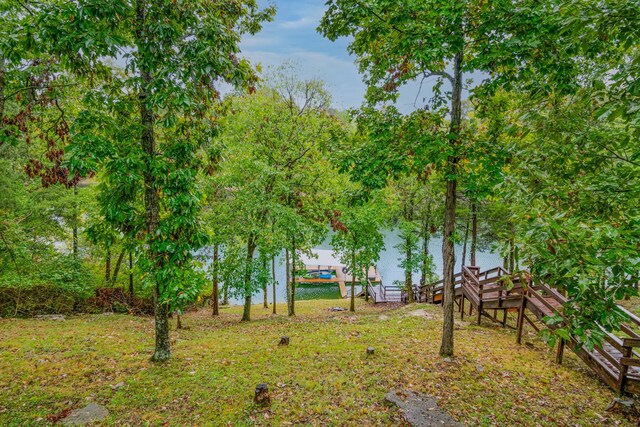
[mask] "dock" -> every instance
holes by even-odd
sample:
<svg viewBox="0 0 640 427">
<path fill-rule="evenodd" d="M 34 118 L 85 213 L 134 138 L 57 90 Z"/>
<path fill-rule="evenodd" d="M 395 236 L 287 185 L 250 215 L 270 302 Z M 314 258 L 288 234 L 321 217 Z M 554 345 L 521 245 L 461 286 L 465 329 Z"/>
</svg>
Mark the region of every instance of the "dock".
<svg viewBox="0 0 640 427">
<path fill-rule="evenodd" d="M 350 272 L 345 268 L 345 264 L 341 262 L 338 256 L 332 250 L 314 249 L 311 256 L 302 255 L 301 260 L 304 264 L 304 268 L 306 271 L 306 277 L 296 276 L 296 282 L 302 284 L 338 284 L 340 292 L 342 298 L 347 298 L 349 294 L 347 287 L 349 286 L 353 278 Z M 370 267 L 366 278 L 361 278 L 356 275 L 356 281 L 361 282 L 369 281 L 375 283 L 380 283 L 382 279 L 376 267 Z"/>
</svg>

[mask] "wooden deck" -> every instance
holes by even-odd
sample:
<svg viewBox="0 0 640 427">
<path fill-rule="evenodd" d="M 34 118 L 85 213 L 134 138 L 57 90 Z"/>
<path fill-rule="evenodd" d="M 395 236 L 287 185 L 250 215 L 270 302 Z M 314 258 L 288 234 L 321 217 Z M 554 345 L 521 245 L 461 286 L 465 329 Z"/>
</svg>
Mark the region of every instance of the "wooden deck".
<svg viewBox="0 0 640 427">
<path fill-rule="evenodd" d="M 352 275 L 344 271 L 343 266 L 338 266 L 307 264 L 304 269 L 308 272 L 323 272 L 330 271 L 335 272 L 335 276 L 328 278 L 313 277 L 313 278 L 296 277 L 296 282 L 303 284 L 338 284 L 341 296 L 343 299 L 349 297 L 349 290 L 347 285 L 351 283 L 352 279 Z M 381 277 L 379 272 L 376 267 L 370 267 L 367 273 L 367 281 L 374 283 L 381 283 Z M 360 282 L 360 278 L 356 275 L 356 281 Z"/>
<path fill-rule="evenodd" d="M 526 322 L 538 331 L 546 316 L 559 316 L 566 320 L 563 314 L 563 306 L 568 299 L 554 289 L 543 283 L 534 282 L 526 272 L 515 276 L 500 267 L 481 272 L 478 267 L 464 267 L 462 271 L 455 275 L 455 299 L 461 318 L 466 315 L 474 315 L 479 325 L 484 317 L 507 328 L 507 312 L 517 312 L 517 343 L 521 342 L 523 327 Z M 640 354 L 633 349 L 640 348 L 640 337 L 631 326 L 623 324 L 619 336 L 603 330 L 604 340 L 603 344 L 591 350 L 581 344 L 573 337 L 569 340 L 560 339 L 556 351 L 556 361 L 561 364 L 564 349 L 566 345 L 609 386 L 620 393 L 640 393 Z M 441 303 L 443 292 L 442 280 L 419 288 L 418 299 L 424 302 Z M 629 317 L 635 327 L 640 326 L 640 317 L 621 308 Z M 552 329 L 562 327 L 564 322 L 547 326 Z M 464 303 L 468 303 L 468 314 Z M 500 311 L 502 316 L 497 316 Z"/>
</svg>

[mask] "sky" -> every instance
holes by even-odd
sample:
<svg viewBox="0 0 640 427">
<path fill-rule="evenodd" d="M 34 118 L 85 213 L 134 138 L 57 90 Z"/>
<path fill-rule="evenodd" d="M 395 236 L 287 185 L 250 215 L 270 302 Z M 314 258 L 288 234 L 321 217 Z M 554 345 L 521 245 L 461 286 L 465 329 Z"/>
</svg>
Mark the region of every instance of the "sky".
<svg viewBox="0 0 640 427">
<path fill-rule="evenodd" d="M 364 100 L 365 85 L 355 63 L 355 57 L 348 54 L 349 39 L 341 38 L 334 42 L 327 39 L 316 31 L 325 9 L 325 0 L 279 0 L 271 1 L 259 0 L 260 5 L 275 4 L 277 11 L 273 21 L 264 24 L 263 30 L 256 35 L 244 37 L 241 44 L 242 54 L 253 63 L 260 63 L 265 71 L 270 67 L 275 67 L 286 61 L 292 61 L 300 71 L 300 77 L 307 79 L 312 78 L 323 80 L 332 96 L 333 106 L 338 109 L 358 108 Z M 418 82 L 410 83 L 401 88 L 397 106 L 401 112 L 407 113 L 423 105 L 422 100 L 430 95 L 430 89 L 437 79 L 433 77 L 424 82 L 421 93 Z M 473 80 L 480 80 L 481 75 L 475 75 Z M 463 91 L 463 98 L 467 96 L 469 92 Z"/>
<path fill-rule="evenodd" d="M 292 61 L 300 71 L 300 76 L 305 79 L 312 78 L 323 80 L 332 96 L 333 106 L 339 109 L 357 108 L 362 104 L 366 87 L 355 63 L 355 57 L 348 54 L 349 39 L 341 38 L 334 42 L 327 39 L 316 31 L 325 9 L 325 0 L 274 0 L 277 10 L 275 18 L 272 22 L 265 23 L 262 31 L 255 35 L 244 37 L 241 44 L 242 55 L 254 63 L 260 63 L 265 71 L 269 67 L 275 67 L 286 61 Z M 404 112 L 413 111 L 418 87 L 418 83 L 403 88 L 398 104 L 399 109 Z M 425 83 L 423 93 L 428 93 L 429 84 L 435 83 L 435 77 Z M 260 1 L 261 6 L 268 3 L 264 1 Z"/>
<path fill-rule="evenodd" d="M 343 39 L 333 42 L 323 37 L 316 30 L 323 15 L 325 6 L 323 0 L 275 0 L 277 11 L 273 22 L 265 23 L 262 31 L 256 35 L 244 37 L 241 44 L 242 55 L 254 63 L 261 63 L 264 69 L 270 66 L 277 66 L 286 61 L 292 61 L 300 71 L 300 76 L 305 79 L 316 78 L 324 81 L 332 96 L 334 107 L 341 109 L 358 107 L 362 102 L 366 86 L 363 84 L 353 57 L 347 53 L 348 39 Z M 261 0 L 260 5 L 267 3 Z"/>
</svg>

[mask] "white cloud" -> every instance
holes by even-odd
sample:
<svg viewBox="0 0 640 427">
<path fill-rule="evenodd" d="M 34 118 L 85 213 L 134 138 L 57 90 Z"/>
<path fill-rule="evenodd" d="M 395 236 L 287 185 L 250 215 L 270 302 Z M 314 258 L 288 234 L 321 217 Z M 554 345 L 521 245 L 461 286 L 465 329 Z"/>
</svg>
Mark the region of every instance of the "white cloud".
<svg viewBox="0 0 640 427">
<path fill-rule="evenodd" d="M 241 49 L 262 48 L 270 46 L 274 46 L 275 47 L 282 43 L 282 39 L 278 37 L 272 36 L 264 36 L 259 33 L 256 35 L 243 38 L 240 44 Z"/>
<path fill-rule="evenodd" d="M 283 21 L 279 25 L 280 28 L 291 30 L 292 29 L 315 28 L 319 23 L 319 19 L 312 17 L 303 17 L 296 20 Z"/>
</svg>

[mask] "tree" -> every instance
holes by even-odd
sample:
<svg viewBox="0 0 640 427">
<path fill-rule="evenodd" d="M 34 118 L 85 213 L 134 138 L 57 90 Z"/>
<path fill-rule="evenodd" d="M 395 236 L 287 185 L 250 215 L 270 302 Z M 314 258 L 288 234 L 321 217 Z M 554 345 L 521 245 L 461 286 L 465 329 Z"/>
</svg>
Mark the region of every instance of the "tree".
<svg viewBox="0 0 640 427">
<path fill-rule="evenodd" d="M 606 1 L 594 9 L 579 0 L 564 3 L 527 1 L 516 4 L 509 0 L 452 2 L 413 0 L 398 4 L 383 0 L 364 2 L 357 0 L 330 0 L 319 30 L 332 41 L 341 36 L 353 37 L 348 48 L 356 57 L 368 88 L 367 97 L 370 104 L 396 99 L 399 87 L 408 82 L 436 77 L 426 108 L 448 122 L 446 142 L 431 160 L 442 173 L 446 184 L 443 239 L 444 283 L 444 316 L 441 355 L 448 356 L 453 353 L 453 289 L 456 192 L 460 175 L 460 163 L 472 137 L 462 126 L 462 98 L 463 72 L 484 71 L 487 76 L 480 87 L 473 90 L 474 97 L 483 98 L 498 87 L 509 89 L 518 87 L 528 92 L 544 96 L 551 93 L 568 94 L 580 86 L 585 73 L 598 58 L 606 62 L 626 55 L 622 49 L 610 48 L 600 49 L 605 45 L 624 46 L 631 58 L 636 55 L 630 27 L 638 12 L 621 0 Z M 633 67 L 625 67 L 617 76 L 618 88 L 629 88 L 626 78 L 634 75 Z M 434 128 L 424 127 L 418 134 L 423 144 L 433 145 Z M 601 17 L 615 29 L 615 37 L 609 39 L 604 26 L 594 24 Z M 593 33 L 598 42 L 593 46 L 585 46 L 581 40 L 590 39 L 579 32 Z M 443 93 L 444 83 L 451 89 Z"/>
<path fill-rule="evenodd" d="M 329 98 L 322 82 L 314 80 L 303 81 L 296 78 L 289 66 L 283 66 L 268 78 L 265 85 L 251 96 L 237 97 L 231 100 L 232 115 L 225 120 L 224 137 L 226 142 L 228 186 L 233 189 L 234 199 L 233 211 L 243 240 L 253 242 L 248 248 L 259 249 L 260 253 L 273 255 L 283 249 L 292 259 L 286 256 L 287 268 L 298 263 L 298 252 L 307 250 L 321 241 L 326 232 L 325 211 L 330 208 L 335 170 L 325 157 L 332 142 L 344 134 L 343 123 L 329 109 Z M 295 271 L 287 282 L 288 315 L 295 316 Z M 244 307 L 247 312 L 250 308 L 250 298 Z"/>
<path fill-rule="evenodd" d="M 395 98 L 399 87 L 404 83 L 419 78 L 439 78 L 431 103 L 434 108 L 443 107 L 448 98 L 448 107 L 441 112 L 449 115 L 448 145 L 440 156 L 445 159 L 443 172 L 446 183 L 443 241 L 444 311 L 443 337 L 440 355 L 449 356 L 453 353 L 454 243 L 458 153 L 461 142 L 463 70 L 470 70 L 465 61 L 465 55 L 473 55 L 466 40 L 473 36 L 476 2 L 409 1 L 399 5 L 383 0 L 363 4 L 357 0 L 330 0 L 319 30 L 332 41 L 341 36 L 352 36 L 349 50 L 357 56 L 361 72 L 366 75 L 367 95 L 371 103 Z M 442 96 L 440 88 L 444 80 L 450 84 L 451 90 L 446 97 Z"/>
<path fill-rule="evenodd" d="M 350 194 L 346 194 L 346 206 L 342 212 L 335 212 L 330 221 L 335 232 L 331 240 L 334 250 L 340 254 L 341 259 L 351 275 L 350 311 L 355 313 L 355 284 L 357 279 L 366 286 L 369 268 L 379 260 L 379 253 L 384 247 L 383 237 L 381 231 L 384 221 L 382 209 L 375 201 L 366 201 L 355 199 Z"/>
<path fill-rule="evenodd" d="M 34 40 L 78 76 L 91 76 L 92 89 L 87 92 L 70 153 L 72 170 L 80 172 L 100 169 L 109 186 L 103 187 L 104 195 L 110 189 L 116 192 L 103 210 L 106 219 L 122 226 L 135 224 L 129 232 L 145 250 L 138 263 L 145 274 L 145 282 L 154 289 L 156 346 L 152 361 L 164 361 L 170 357 L 168 317 L 171 310 L 192 299 L 199 292 L 192 252 L 206 242 L 206 236 L 197 218 L 201 202 L 195 179 L 199 165 L 197 151 L 214 126 L 207 114 L 211 104 L 217 102 L 216 82 L 222 79 L 239 87 L 256 80 L 248 62 L 237 59 L 239 36 L 246 32 L 254 33 L 260 29 L 260 23 L 272 16 L 273 8 L 259 10 L 254 1 L 214 4 L 202 1 L 179 3 L 123 0 L 23 5 L 31 20 L 36 19 Z M 108 64 L 122 58 L 128 63 L 125 69 L 115 70 Z M 137 212 L 134 201 L 144 200 L 144 212 Z"/>
<path fill-rule="evenodd" d="M 509 205 L 513 239 L 519 241 L 520 257 L 531 270 L 535 280 L 544 281 L 566 293 L 569 299 L 562 312 L 570 320 L 557 331 L 566 337 L 570 335 L 590 347 L 602 341 L 602 328 L 616 331 L 627 316 L 615 305 L 616 300 L 636 293 L 637 278 L 640 274 L 637 255 L 639 154 L 638 149 L 638 79 L 640 75 L 637 24 L 640 12 L 637 2 L 610 0 L 596 3 L 571 0 L 559 4 L 526 2 L 513 13 L 504 8 L 493 24 L 493 36 L 480 41 L 481 48 L 492 54 L 485 58 L 495 78 L 477 92 L 479 99 L 489 104 L 487 117 L 503 131 L 502 139 L 513 157 L 503 170 L 507 182 L 500 188 L 500 195 Z M 496 97 L 509 99 L 507 114 L 497 115 L 490 105 Z M 510 50 L 501 49 L 507 34 Z M 515 264 L 515 251 L 511 251 L 509 264 Z"/>
<path fill-rule="evenodd" d="M 219 265 L 219 275 L 225 287 L 231 295 L 245 300 L 245 304 L 242 319 L 242 321 L 250 321 L 250 313 L 251 295 L 263 288 L 262 287 L 264 282 L 269 280 L 270 272 L 268 268 L 264 268 L 262 263 L 258 258 L 254 258 L 251 246 L 252 242 L 243 240 L 240 238 L 234 238 L 225 244 L 225 252 Z"/>
<path fill-rule="evenodd" d="M 415 298 L 414 292 L 413 273 L 421 272 L 420 285 L 424 285 L 433 278 L 432 259 L 429 253 L 428 246 L 431 235 L 434 231 L 434 224 L 436 204 L 433 194 L 435 181 L 433 180 L 427 184 L 424 180 L 429 180 L 429 173 L 418 174 L 411 174 L 391 180 L 386 190 L 386 198 L 393 224 L 398 226 L 401 242 L 396 246 L 405 256 L 399 259 L 401 268 L 405 271 L 405 279 L 404 286 L 407 292 L 408 302 L 414 302 Z M 422 248 L 418 247 L 422 239 Z"/>
</svg>

